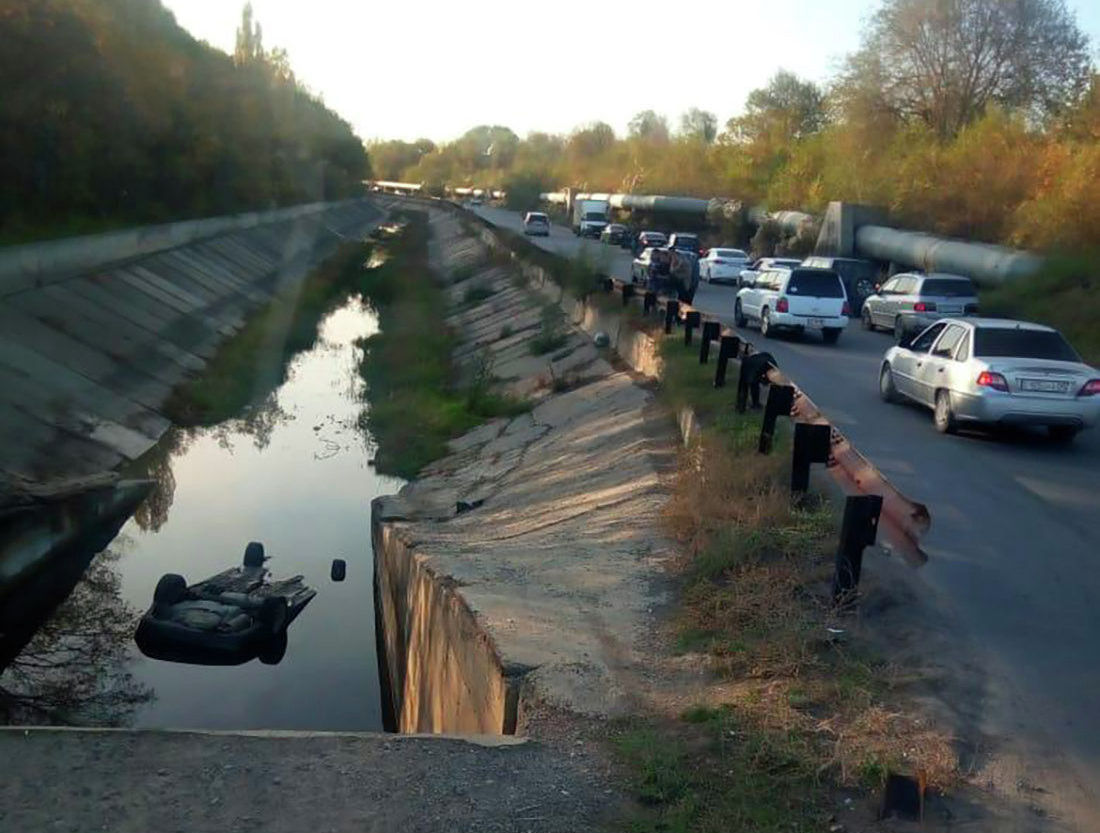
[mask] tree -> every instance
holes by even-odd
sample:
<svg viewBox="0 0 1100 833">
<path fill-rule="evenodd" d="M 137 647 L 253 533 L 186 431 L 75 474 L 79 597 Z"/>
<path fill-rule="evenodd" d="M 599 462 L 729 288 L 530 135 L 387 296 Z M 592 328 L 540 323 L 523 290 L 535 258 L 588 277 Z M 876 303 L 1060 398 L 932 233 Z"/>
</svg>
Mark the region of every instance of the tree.
<svg viewBox="0 0 1100 833">
<path fill-rule="evenodd" d="M 628 132 L 630 137 L 651 142 L 663 143 L 668 141 L 670 133 L 668 123 L 666 118 L 652 110 L 645 110 L 635 115 L 628 124 Z"/>
<path fill-rule="evenodd" d="M 785 70 L 779 70 L 765 87 L 753 90 L 747 97 L 744 114 L 727 122 L 727 129 L 732 137 L 739 141 L 751 142 L 769 139 L 781 143 L 789 143 L 819 130 L 824 122 L 824 97 L 820 89 L 812 82 L 799 79 L 796 75 Z"/>
<path fill-rule="evenodd" d="M 615 135 L 613 129 L 607 124 L 603 122 L 595 122 L 575 131 L 569 138 L 568 146 L 571 154 L 580 159 L 590 159 L 610 149 L 615 144 Z"/>
<path fill-rule="evenodd" d="M 713 113 L 693 107 L 681 115 L 680 126 L 680 133 L 685 137 L 698 140 L 708 144 L 714 141 L 717 135 L 717 118 Z"/>
<path fill-rule="evenodd" d="M 849 58 L 840 85 L 841 97 L 892 112 L 896 118 L 922 120 L 942 138 L 954 136 L 960 129 L 982 115 L 990 104 L 1021 110 L 1037 121 L 1058 113 L 1076 101 L 1088 86 L 1091 68 L 1087 39 L 1062 0 L 885 0 L 866 28 L 860 50 Z"/>
<path fill-rule="evenodd" d="M 262 41 L 262 28 L 258 21 L 254 21 L 252 5 L 249 1 L 243 6 L 241 25 L 237 31 L 234 61 L 239 66 L 264 60 L 265 54 Z"/>
</svg>

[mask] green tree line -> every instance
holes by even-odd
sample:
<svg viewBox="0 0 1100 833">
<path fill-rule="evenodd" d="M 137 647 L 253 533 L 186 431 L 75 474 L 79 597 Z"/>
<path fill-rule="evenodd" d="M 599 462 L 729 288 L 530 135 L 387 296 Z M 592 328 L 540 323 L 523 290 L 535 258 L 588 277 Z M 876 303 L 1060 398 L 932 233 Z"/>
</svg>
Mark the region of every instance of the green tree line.
<svg viewBox="0 0 1100 833">
<path fill-rule="evenodd" d="M 1100 247 L 1100 88 L 1087 39 L 1061 0 L 884 0 L 865 28 L 860 46 L 822 86 L 780 70 L 765 87 L 750 92 L 740 112 L 721 128 L 715 115 L 694 107 L 681 115 L 678 130 L 653 109 L 636 114 L 623 137 L 605 123 L 582 125 L 565 136 L 534 132 L 522 139 L 504 126 L 478 126 L 449 144 L 380 142 L 370 148 L 379 177 L 422 182 L 437 190 L 445 183 L 501 187 L 516 195 L 517 207 L 530 207 L 538 192 L 566 186 L 591 190 L 732 197 L 753 205 L 821 212 L 831 199 L 864 202 L 884 207 L 897 224 L 948 235 L 1044 250 L 1085 250 Z"/>
<path fill-rule="evenodd" d="M 296 81 L 284 51 L 264 49 L 260 27 L 246 6 L 233 57 L 191 37 L 157 0 L 14 0 L 0 4 L 0 204 L 0 239 L 9 241 L 77 232 L 116 225 L 215 215 L 356 194 L 369 171 L 367 154 L 351 127 Z"/>
</svg>

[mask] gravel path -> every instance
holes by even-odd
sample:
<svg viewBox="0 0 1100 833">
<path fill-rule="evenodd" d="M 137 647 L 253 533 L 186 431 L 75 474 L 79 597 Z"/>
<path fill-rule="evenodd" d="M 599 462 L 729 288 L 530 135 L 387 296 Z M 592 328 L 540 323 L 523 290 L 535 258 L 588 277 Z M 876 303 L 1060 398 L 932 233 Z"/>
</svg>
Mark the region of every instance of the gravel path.
<svg viewBox="0 0 1100 833">
<path fill-rule="evenodd" d="M 0 731 L 0 832 L 109 830 L 113 833 L 181 833 L 217 831 L 279 833 L 373 831 L 512 833 L 595 830 L 621 807 L 601 762 L 578 747 L 573 753 L 535 742 L 489 747 L 458 739 L 368 735 L 259 736 L 158 732 L 22 729 Z"/>
</svg>

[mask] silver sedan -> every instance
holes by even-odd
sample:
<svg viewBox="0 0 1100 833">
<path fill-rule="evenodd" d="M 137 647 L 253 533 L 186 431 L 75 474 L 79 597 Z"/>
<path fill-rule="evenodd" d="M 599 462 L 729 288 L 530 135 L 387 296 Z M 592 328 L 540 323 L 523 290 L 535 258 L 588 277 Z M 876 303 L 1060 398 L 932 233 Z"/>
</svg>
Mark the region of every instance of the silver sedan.
<svg viewBox="0 0 1100 833">
<path fill-rule="evenodd" d="M 1079 431 L 1100 421 L 1100 371 L 1084 363 L 1060 333 L 1050 327 L 1018 321 L 980 318 L 954 318 L 937 321 L 911 340 L 907 339 L 886 351 L 879 373 L 880 394 L 888 402 L 910 399 L 933 409 L 936 428 L 946 434 L 962 425 L 1031 425 L 1045 427 L 1054 440 L 1069 442 Z"/>
</svg>

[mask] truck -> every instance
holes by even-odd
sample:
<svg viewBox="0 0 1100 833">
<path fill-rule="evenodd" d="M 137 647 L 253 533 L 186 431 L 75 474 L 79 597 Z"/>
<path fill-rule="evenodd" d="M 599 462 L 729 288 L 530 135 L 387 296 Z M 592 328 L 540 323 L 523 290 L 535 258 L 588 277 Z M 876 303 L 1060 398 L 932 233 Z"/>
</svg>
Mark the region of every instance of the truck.
<svg viewBox="0 0 1100 833">
<path fill-rule="evenodd" d="M 574 202 L 572 225 L 574 234 L 584 237 L 593 237 L 598 239 L 604 227 L 611 221 L 611 208 L 608 200 L 579 199 Z"/>
</svg>

